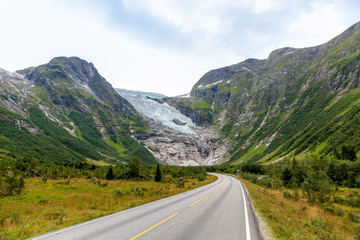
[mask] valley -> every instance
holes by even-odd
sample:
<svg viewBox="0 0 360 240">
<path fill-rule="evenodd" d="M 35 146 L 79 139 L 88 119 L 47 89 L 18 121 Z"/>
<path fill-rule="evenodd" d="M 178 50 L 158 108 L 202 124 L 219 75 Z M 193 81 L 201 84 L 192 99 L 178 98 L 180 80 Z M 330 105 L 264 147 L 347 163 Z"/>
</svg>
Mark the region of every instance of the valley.
<svg viewBox="0 0 360 240">
<path fill-rule="evenodd" d="M 162 198 L 215 181 L 207 172 L 216 172 L 222 174 L 238 174 L 237 178 L 244 180 L 256 209 L 264 215 L 277 238 L 298 239 L 311 232 L 302 239 L 349 239 L 355 236 L 359 240 L 360 131 L 360 23 L 356 23 L 338 36 L 321 45 L 301 49 L 287 47 L 275 50 L 265 59 L 251 59 L 204 73 L 188 94 L 172 97 L 157 93 L 134 91 L 113 87 L 99 72 L 92 63 L 78 57 L 56 57 L 41 65 L 12 72 L 0 69 L 0 204 L 2 211 L 0 218 L 0 239 L 25 238 Z M 241 183 L 231 177 L 218 174 L 219 179 L 227 179 L 227 191 L 218 191 L 227 196 L 237 192 L 236 199 L 247 202 L 244 194 L 240 195 Z M 91 199 L 84 206 L 73 204 L 74 199 Z M 191 200 L 200 201 L 218 190 L 212 189 L 206 197 L 198 195 Z M 45 212 L 39 213 L 31 209 L 50 205 Z M 223 202 L 219 196 L 212 204 L 220 207 Z M 306 219 L 302 221 L 294 216 L 306 212 Z M 284 219 L 291 219 L 289 225 L 282 227 Z M 173 207 L 182 211 L 187 205 L 182 205 Z M 20 207 L 26 205 L 27 212 L 20 212 Z M 208 215 L 207 207 L 199 216 Z M 36 215 L 34 221 L 29 220 L 32 215 Z M 205 230 L 211 235 L 211 227 Z M 216 225 L 209 217 L 209 223 Z M 53 226 L 44 226 L 50 222 Z"/>
</svg>

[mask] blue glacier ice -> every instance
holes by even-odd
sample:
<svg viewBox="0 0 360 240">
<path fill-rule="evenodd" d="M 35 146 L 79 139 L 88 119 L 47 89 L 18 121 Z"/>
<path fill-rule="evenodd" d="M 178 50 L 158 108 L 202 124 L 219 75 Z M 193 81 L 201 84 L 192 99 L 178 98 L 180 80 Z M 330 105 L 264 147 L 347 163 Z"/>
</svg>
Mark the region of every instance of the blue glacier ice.
<svg viewBox="0 0 360 240">
<path fill-rule="evenodd" d="M 0 68 L 0 73 L 5 73 L 9 74 L 9 72 L 4 69 Z"/>
<path fill-rule="evenodd" d="M 191 129 L 197 126 L 191 121 L 191 119 L 182 114 L 175 108 L 171 106 L 166 103 L 162 103 L 161 99 L 167 97 L 164 95 L 156 93 L 144 92 L 128 90 L 120 89 L 116 89 L 118 93 L 132 104 L 137 111 L 149 118 L 154 120 L 158 122 L 177 131 L 182 132 L 187 134 L 196 135 L 196 133 Z M 160 101 L 153 100 L 158 98 Z M 174 123 L 177 122 L 178 124 Z"/>
</svg>

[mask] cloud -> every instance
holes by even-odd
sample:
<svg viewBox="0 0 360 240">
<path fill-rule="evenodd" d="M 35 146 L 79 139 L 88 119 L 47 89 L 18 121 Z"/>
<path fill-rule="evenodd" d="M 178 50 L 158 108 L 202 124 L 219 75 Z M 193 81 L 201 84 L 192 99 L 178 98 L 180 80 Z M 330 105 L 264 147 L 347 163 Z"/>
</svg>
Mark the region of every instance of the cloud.
<svg viewBox="0 0 360 240">
<path fill-rule="evenodd" d="M 2 46 L 2 52 L 0 56 L 0 67 L 13 71 L 22 68 L 47 62 L 55 56 L 78 56 L 94 63 L 102 75 L 116 87 L 158 92 L 173 95 L 189 92 L 191 88 L 200 77 L 211 69 L 237 63 L 249 57 L 266 58 L 271 51 L 283 46 L 304 47 L 322 43 L 339 34 L 349 26 L 357 21 L 360 2 L 353 0 L 319 0 L 311 1 L 295 0 L 291 1 L 281 0 L 209 0 L 205 1 L 173 0 L 37 0 L 30 1 L 21 0 L 0 0 L 1 13 L 0 18 L 0 42 Z"/>
</svg>

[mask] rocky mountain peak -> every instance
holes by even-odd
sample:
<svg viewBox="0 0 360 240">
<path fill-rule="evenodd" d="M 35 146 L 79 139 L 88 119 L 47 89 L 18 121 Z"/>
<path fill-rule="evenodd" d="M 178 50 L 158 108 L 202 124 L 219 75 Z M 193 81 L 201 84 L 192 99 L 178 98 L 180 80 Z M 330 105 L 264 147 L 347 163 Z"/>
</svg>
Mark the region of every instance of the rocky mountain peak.
<svg viewBox="0 0 360 240">
<path fill-rule="evenodd" d="M 285 47 L 283 48 L 282 48 L 272 51 L 269 56 L 269 59 L 275 58 L 279 56 L 279 55 L 290 54 L 296 51 L 298 49 L 289 47 Z"/>
<path fill-rule="evenodd" d="M 97 98 L 111 105 L 115 111 L 133 115 L 137 113 L 136 112 L 133 107 L 112 88 L 111 84 L 106 81 L 98 72 L 94 65 L 78 57 L 57 57 L 52 59 L 49 63 L 33 68 L 26 69 L 17 72 L 25 74 L 25 79 L 26 79 L 32 82 L 37 86 L 45 88 L 51 98 L 60 105 L 73 106 L 73 98 L 69 95 L 76 95 L 69 92 L 80 90 Z"/>
</svg>

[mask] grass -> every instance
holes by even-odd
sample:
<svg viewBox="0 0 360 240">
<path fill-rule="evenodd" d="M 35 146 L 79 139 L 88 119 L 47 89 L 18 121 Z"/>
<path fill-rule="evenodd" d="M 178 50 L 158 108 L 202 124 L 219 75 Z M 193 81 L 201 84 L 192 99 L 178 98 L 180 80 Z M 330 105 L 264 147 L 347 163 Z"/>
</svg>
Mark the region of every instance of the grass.
<svg viewBox="0 0 360 240">
<path fill-rule="evenodd" d="M 26 179 L 26 191 L 20 195 L 16 196 L 0 198 L 0 239 L 24 239 L 68 226 L 88 220 L 106 215 L 137 206 L 166 197 L 173 195 L 207 184 L 216 180 L 216 176 L 208 175 L 207 180 L 199 182 L 197 179 L 188 179 L 185 183 L 185 187 L 179 189 L 176 185 L 176 181 L 158 183 L 153 181 L 129 181 L 121 180 L 107 181 L 107 185 L 102 182 L 103 187 L 97 184 L 92 183 L 87 179 L 72 179 L 67 183 L 68 179 L 64 180 L 49 180 L 44 183 L 41 178 Z"/>
<path fill-rule="evenodd" d="M 321 207 L 317 205 L 311 205 L 305 199 L 301 197 L 301 192 L 296 198 L 293 190 L 285 189 L 271 189 L 260 186 L 243 179 L 241 179 L 246 186 L 254 203 L 255 207 L 261 214 L 266 219 L 267 223 L 273 232 L 273 236 L 278 239 L 300 239 L 304 240 L 309 239 L 354 239 L 354 229 L 359 226 L 360 214 L 360 208 L 352 207 L 334 203 L 329 205 L 325 205 Z M 338 192 L 345 195 L 352 191 L 342 187 Z"/>
<path fill-rule="evenodd" d="M 266 149 L 265 144 L 261 144 L 263 145 L 257 146 L 253 145 L 250 149 L 237 160 L 231 163 L 232 165 L 236 165 L 246 161 L 250 160 L 255 156 L 259 154 L 262 154 L 265 150 Z"/>
</svg>

